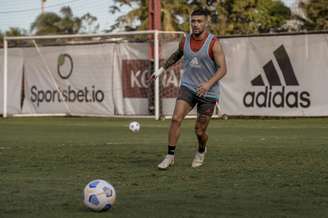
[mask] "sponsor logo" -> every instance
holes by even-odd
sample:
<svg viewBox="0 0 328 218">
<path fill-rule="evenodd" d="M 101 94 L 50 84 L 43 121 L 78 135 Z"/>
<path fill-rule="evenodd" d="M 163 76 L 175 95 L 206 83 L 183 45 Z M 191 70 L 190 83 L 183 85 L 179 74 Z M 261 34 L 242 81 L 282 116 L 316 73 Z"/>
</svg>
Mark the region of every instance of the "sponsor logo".
<svg viewBox="0 0 328 218">
<path fill-rule="evenodd" d="M 279 75 L 274 65 L 272 59 L 264 65 L 263 68 L 268 84 L 265 84 L 261 74 L 255 77 L 251 82 L 253 90 L 248 91 L 244 94 L 243 99 L 243 103 L 245 107 L 250 108 L 256 107 L 261 108 L 306 108 L 310 107 L 311 103 L 310 93 L 302 89 L 300 85 L 296 76 L 289 57 L 284 46 L 282 45 L 273 52 L 273 53 L 280 68 L 282 73 L 283 80 L 281 80 Z M 286 84 L 282 84 L 283 81 Z"/>
<path fill-rule="evenodd" d="M 47 103 L 56 102 L 60 103 L 67 102 L 73 103 L 74 102 L 84 103 L 82 102 L 89 103 L 101 102 L 104 100 L 105 96 L 104 92 L 101 90 L 97 90 L 94 85 L 91 88 L 86 86 L 82 89 L 77 89 L 73 88 L 69 85 L 67 88 L 63 89 L 47 89 L 49 90 L 40 89 L 35 85 L 33 85 L 30 90 L 31 92 L 31 101 L 37 105 L 38 106 L 42 103 Z"/>
<path fill-rule="evenodd" d="M 148 60 L 122 60 L 122 75 L 123 93 L 123 97 L 132 98 L 147 98 L 153 95 L 153 84 L 151 85 L 147 84 L 147 79 L 153 71 L 151 68 L 151 62 Z M 177 96 L 180 79 L 182 73 L 181 68 L 181 63 L 170 68 L 170 70 L 162 74 L 160 81 L 160 93 L 161 97 L 169 98 L 173 98 Z"/>
<path fill-rule="evenodd" d="M 63 87 L 58 87 L 61 85 L 57 83 L 56 85 L 57 89 L 41 89 L 36 85 L 32 85 L 30 89 L 30 100 L 39 107 L 41 103 L 56 103 L 54 102 L 63 103 L 67 103 L 65 102 L 73 103 L 77 102 L 82 103 L 94 103 L 98 102 L 98 103 L 102 102 L 105 98 L 105 93 L 101 90 L 97 89 L 95 85 L 80 87 L 82 88 L 74 88 L 70 85 Z M 57 72 L 59 76 L 62 80 L 68 80 L 72 76 L 74 67 L 73 58 L 69 54 L 65 53 L 66 54 L 60 54 L 57 59 Z"/>
<path fill-rule="evenodd" d="M 198 61 L 197 57 L 193 57 L 193 58 L 190 62 L 191 66 L 194 67 L 200 67 L 199 61 Z"/>
<path fill-rule="evenodd" d="M 73 71 L 74 66 L 73 64 L 73 60 L 71 56 L 69 54 L 65 53 L 59 55 L 57 61 L 57 72 L 59 76 L 63 79 L 68 79 L 71 75 Z"/>
</svg>

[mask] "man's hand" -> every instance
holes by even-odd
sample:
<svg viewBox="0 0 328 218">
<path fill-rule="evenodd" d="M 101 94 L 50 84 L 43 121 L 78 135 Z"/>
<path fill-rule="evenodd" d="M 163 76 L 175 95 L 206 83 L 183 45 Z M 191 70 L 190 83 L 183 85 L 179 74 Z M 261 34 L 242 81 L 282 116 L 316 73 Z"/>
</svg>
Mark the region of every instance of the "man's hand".
<svg viewBox="0 0 328 218">
<path fill-rule="evenodd" d="M 169 68 L 171 66 L 180 60 L 183 55 L 183 49 L 182 49 L 179 47 L 165 62 L 162 67 L 153 73 L 147 81 L 147 83 L 149 83 L 153 81 Z"/>
<path fill-rule="evenodd" d="M 162 74 L 165 70 L 162 66 L 161 68 L 154 72 L 147 81 L 147 83 L 149 83 L 153 81 Z"/>
<path fill-rule="evenodd" d="M 204 82 L 206 83 L 203 83 L 198 87 L 196 91 L 196 95 L 200 97 L 205 95 L 207 93 L 211 86 L 210 85 L 208 82 Z"/>
<path fill-rule="evenodd" d="M 156 77 L 157 78 L 154 73 L 151 75 L 150 76 L 147 80 L 146 82 L 148 83 L 152 83 L 150 82 L 155 81 Z"/>
</svg>

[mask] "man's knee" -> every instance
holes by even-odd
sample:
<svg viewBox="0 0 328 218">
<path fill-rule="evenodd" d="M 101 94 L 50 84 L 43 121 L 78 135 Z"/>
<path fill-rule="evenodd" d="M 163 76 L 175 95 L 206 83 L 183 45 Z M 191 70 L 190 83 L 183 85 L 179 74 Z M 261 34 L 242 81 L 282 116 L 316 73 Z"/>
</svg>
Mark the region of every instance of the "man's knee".
<svg viewBox="0 0 328 218">
<path fill-rule="evenodd" d="M 208 115 L 201 114 L 197 117 L 197 121 L 195 127 L 195 133 L 197 136 L 198 137 L 202 137 L 206 136 L 206 131 L 209 121 L 210 117 L 206 116 Z"/>
<path fill-rule="evenodd" d="M 196 126 L 195 129 L 195 133 L 197 137 L 202 137 L 206 135 L 206 133 L 205 128 L 204 128 L 200 126 Z"/>
<path fill-rule="evenodd" d="M 184 119 L 180 116 L 174 115 L 173 116 L 171 121 L 173 125 L 174 124 L 181 125 L 181 124 L 183 120 Z"/>
</svg>

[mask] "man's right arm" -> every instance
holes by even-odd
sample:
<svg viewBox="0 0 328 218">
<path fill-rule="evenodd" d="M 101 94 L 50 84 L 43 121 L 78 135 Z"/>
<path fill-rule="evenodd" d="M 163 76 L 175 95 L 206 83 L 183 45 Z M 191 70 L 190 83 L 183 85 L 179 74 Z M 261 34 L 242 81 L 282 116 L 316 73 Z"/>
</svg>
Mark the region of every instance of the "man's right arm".
<svg viewBox="0 0 328 218">
<path fill-rule="evenodd" d="M 154 80 L 158 77 L 165 71 L 170 67 L 180 60 L 183 56 L 183 49 L 180 45 L 179 48 L 164 62 L 163 66 L 152 74 L 150 80 Z M 181 45 L 181 42 L 180 43 Z"/>
<path fill-rule="evenodd" d="M 165 62 L 163 65 L 163 68 L 166 70 L 171 66 L 173 65 L 181 59 L 183 55 L 183 50 L 180 48 L 178 48 Z"/>
</svg>

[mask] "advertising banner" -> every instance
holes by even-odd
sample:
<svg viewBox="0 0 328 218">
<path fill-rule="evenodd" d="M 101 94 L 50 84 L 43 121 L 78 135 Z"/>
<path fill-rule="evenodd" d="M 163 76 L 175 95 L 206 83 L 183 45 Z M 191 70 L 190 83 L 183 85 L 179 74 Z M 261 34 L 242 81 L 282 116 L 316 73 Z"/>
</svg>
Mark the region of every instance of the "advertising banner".
<svg viewBox="0 0 328 218">
<path fill-rule="evenodd" d="M 114 115 L 114 106 L 112 94 L 112 74 L 110 73 L 113 67 L 112 60 L 114 47 L 110 45 L 84 45 L 82 46 L 65 46 L 32 48 L 26 48 L 23 50 L 24 64 L 24 96 L 23 113 L 28 114 L 43 113 L 47 114 L 58 113 L 62 113 L 70 115 Z"/>
<path fill-rule="evenodd" d="M 154 115 L 154 84 L 147 84 L 147 78 L 153 71 L 153 60 L 149 58 L 150 42 L 118 42 L 97 44 L 19 48 L 9 48 L 8 53 L 8 103 L 7 110 L 9 114 L 52 114 L 113 116 L 128 115 Z M 220 91 L 219 108 L 221 114 L 241 116 L 328 116 L 328 99 L 326 95 L 328 88 L 328 34 L 301 34 L 299 35 L 263 36 L 253 37 L 225 38 L 219 39 L 225 53 L 228 73 L 220 82 Z M 172 115 L 183 69 L 181 61 L 164 73 L 160 78 L 159 88 L 160 98 L 160 115 Z M 159 43 L 160 65 L 178 48 L 178 40 Z M 0 52 L 0 112 L 3 112 L 3 50 Z M 194 109 L 190 114 L 196 114 Z"/>
<path fill-rule="evenodd" d="M 328 38 L 327 34 L 315 34 L 313 35 L 299 35 L 281 36 L 238 38 L 229 38 L 221 40 L 226 56 L 228 69 L 228 73 L 221 83 L 221 98 L 220 105 L 223 113 L 230 115 L 288 116 L 328 116 L 328 99 L 325 94 L 328 90 L 327 81 L 328 83 Z"/>
</svg>

